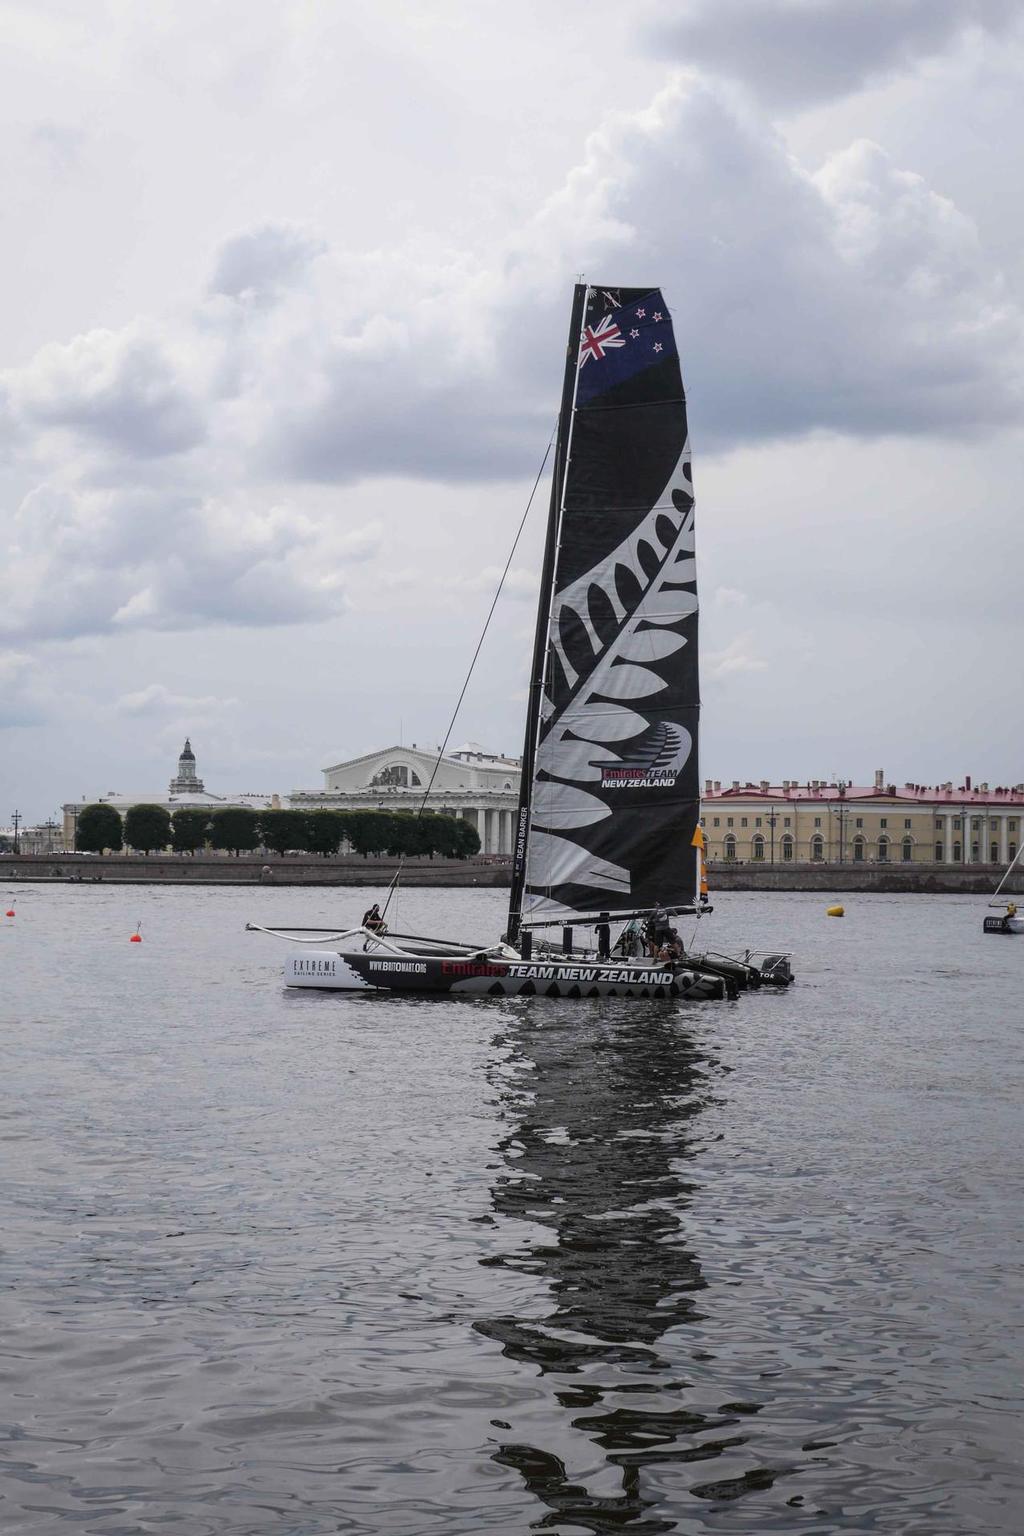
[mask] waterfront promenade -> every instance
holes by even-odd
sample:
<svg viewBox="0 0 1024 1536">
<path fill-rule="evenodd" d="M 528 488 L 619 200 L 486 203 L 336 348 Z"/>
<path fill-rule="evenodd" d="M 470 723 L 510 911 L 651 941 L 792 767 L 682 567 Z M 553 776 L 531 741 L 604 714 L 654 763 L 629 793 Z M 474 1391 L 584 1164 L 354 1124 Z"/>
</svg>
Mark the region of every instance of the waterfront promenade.
<svg viewBox="0 0 1024 1536">
<path fill-rule="evenodd" d="M 388 885 L 400 864 L 391 857 L 344 855 L 325 859 L 314 855 L 244 857 L 122 854 L 102 856 L 55 854 L 0 855 L 0 883 L 145 884 L 375 886 Z M 823 894 L 855 892 L 989 895 L 994 891 L 1004 873 L 1000 865 L 973 864 L 966 867 L 942 864 L 794 863 L 753 863 L 712 864 L 708 875 L 712 893 L 771 891 L 819 891 Z M 510 884 L 511 859 L 492 855 L 459 860 L 411 858 L 402 863 L 402 883 L 407 886 L 506 887 Z M 1024 868 L 1018 868 L 1005 886 L 1006 894 L 1024 895 Z"/>
</svg>

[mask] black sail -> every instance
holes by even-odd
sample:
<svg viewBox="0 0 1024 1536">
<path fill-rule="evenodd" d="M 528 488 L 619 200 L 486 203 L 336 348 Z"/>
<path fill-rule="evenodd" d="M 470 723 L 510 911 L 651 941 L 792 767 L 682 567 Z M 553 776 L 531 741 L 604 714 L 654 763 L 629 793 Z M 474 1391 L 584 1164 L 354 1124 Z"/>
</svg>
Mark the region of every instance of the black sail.
<svg viewBox="0 0 1024 1536">
<path fill-rule="evenodd" d="M 542 591 L 534 690 L 524 763 L 524 791 L 513 880 L 510 932 L 526 922 L 689 904 L 695 898 L 696 860 L 693 841 L 699 817 L 698 723 L 699 709 L 694 514 L 685 399 L 671 317 L 659 290 L 577 287 L 573 317 L 582 316 L 578 353 L 567 368 L 546 575 Z"/>
</svg>

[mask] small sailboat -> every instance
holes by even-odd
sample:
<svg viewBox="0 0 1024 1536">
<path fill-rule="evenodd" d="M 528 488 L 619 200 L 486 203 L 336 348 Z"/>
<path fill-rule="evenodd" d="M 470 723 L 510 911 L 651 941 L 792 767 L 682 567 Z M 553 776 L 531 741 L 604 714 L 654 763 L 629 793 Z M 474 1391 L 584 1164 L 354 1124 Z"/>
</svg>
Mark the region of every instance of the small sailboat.
<svg viewBox="0 0 1024 1536">
<path fill-rule="evenodd" d="M 383 931 L 378 924 L 329 931 L 248 926 L 293 942 L 284 977 L 289 986 L 401 992 L 513 995 L 720 998 L 763 982 L 784 986 L 793 978 L 787 957 L 686 955 L 670 919 L 709 911 L 703 872 L 698 759 L 699 684 L 694 512 L 686 406 L 671 316 L 659 289 L 602 287 L 580 283 L 574 289 L 531 673 L 507 927 L 498 943 L 455 943 Z"/>
<path fill-rule="evenodd" d="M 999 900 L 1000 894 L 1021 857 L 1024 847 L 1023 843 L 1006 869 L 992 898 L 988 903 L 989 907 L 1000 909 L 1000 916 L 990 915 L 983 919 L 983 932 L 988 933 L 1015 934 L 1024 932 L 1024 917 L 1018 911 L 1017 904 L 1011 900 Z"/>
</svg>

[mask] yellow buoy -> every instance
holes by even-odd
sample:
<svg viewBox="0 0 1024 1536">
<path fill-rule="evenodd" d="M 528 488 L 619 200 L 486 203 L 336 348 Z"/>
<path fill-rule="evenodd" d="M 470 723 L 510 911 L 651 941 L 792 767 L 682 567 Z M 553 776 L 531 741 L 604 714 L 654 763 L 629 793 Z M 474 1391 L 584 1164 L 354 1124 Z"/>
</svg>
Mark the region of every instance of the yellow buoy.
<svg viewBox="0 0 1024 1536">
<path fill-rule="evenodd" d="M 844 906 L 837 904 L 826 909 L 826 915 L 830 917 L 844 917 Z"/>
</svg>

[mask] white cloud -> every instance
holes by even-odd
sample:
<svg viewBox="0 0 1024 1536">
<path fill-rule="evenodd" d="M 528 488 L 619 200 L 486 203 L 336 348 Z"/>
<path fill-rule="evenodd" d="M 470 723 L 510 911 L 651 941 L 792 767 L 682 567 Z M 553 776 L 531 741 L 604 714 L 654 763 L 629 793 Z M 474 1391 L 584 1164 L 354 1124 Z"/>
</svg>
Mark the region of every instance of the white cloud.
<svg viewBox="0 0 1024 1536">
<path fill-rule="evenodd" d="M 736 636 L 724 649 L 714 652 L 706 652 L 702 659 L 702 670 L 711 678 L 722 678 L 739 673 L 761 672 L 767 670 L 767 662 L 757 652 L 752 631 L 746 631 Z"/>
<path fill-rule="evenodd" d="M 713 595 L 713 601 L 717 607 L 724 608 L 744 607 L 747 603 L 747 594 L 741 590 L 733 587 L 721 585 L 715 588 Z"/>
<path fill-rule="evenodd" d="M 539 573 L 533 570 L 512 566 L 505 576 L 501 591 L 501 597 L 536 603 L 538 591 Z M 494 595 L 502 578 L 503 566 L 489 566 L 471 575 L 455 575 L 449 579 L 449 586 L 464 592 Z"/>
<path fill-rule="evenodd" d="M 29 366 L 9 375 L 10 407 L 28 428 L 64 429 L 109 452 L 135 458 L 148 458 L 180 453 L 201 443 L 206 429 L 201 395 L 187 376 L 188 367 L 183 356 L 175 357 L 156 327 L 138 322 L 119 332 L 89 331 L 65 345 L 54 343 L 42 348 Z"/>
<path fill-rule="evenodd" d="M 579 222 L 578 211 L 599 204 L 605 229 L 621 230 L 587 253 L 587 268 L 597 279 L 610 272 L 632 283 L 659 273 L 673 309 L 698 445 L 723 446 L 798 435 L 824 428 L 863 436 L 988 428 L 1017 418 L 1020 398 L 1021 315 L 967 219 L 918 180 L 900 173 L 877 146 L 859 146 L 828 161 L 815 176 L 799 166 L 763 119 L 738 107 L 720 90 L 692 77 L 678 77 L 644 113 L 616 116 L 589 141 L 586 162 L 547 212 L 547 234 L 557 251 Z M 860 243 L 851 237 L 858 224 L 870 227 Z"/>
<path fill-rule="evenodd" d="M 213 289 L 192 308 L 51 344 L 0 381 L 24 496 L 8 530 L 7 568 L 18 573 L 0 633 L 67 637 L 116 629 L 188 629 L 211 624 L 276 625 L 331 617 L 344 609 L 345 570 L 377 556 L 392 525 L 349 520 L 344 502 L 325 503 L 320 486 L 353 486 L 369 476 L 427 480 L 490 480 L 531 475 L 550 431 L 568 293 L 555 274 L 584 260 L 595 279 L 661 280 L 674 311 L 698 449 L 801 436 L 822 429 L 863 436 L 990 429 L 1019 415 L 1022 329 L 1019 308 L 966 215 L 866 140 L 832 156 L 813 174 L 795 162 L 766 122 L 709 82 L 680 74 L 641 112 L 612 114 L 588 142 L 581 164 L 535 213 L 487 257 L 421 238 L 382 252 L 329 248 L 298 225 L 265 225 L 227 240 L 214 264 Z M 513 573 L 510 593 L 530 596 L 529 573 Z"/>
<path fill-rule="evenodd" d="M 222 698 L 215 696 L 192 696 L 174 693 L 163 684 L 153 683 L 142 689 L 122 695 L 114 702 L 114 713 L 131 716 L 150 715 L 155 716 L 170 712 L 187 715 L 191 718 L 218 716 L 225 710 L 236 706 L 239 701 L 235 698 Z"/>
<path fill-rule="evenodd" d="M 0 649 L 0 730 L 41 724 L 51 717 L 54 706 L 53 690 L 44 676 L 36 658 L 24 652 Z"/>
<path fill-rule="evenodd" d="M 245 232 L 225 242 L 218 254 L 210 286 L 212 292 L 238 298 L 249 296 L 264 301 L 271 299 L 283 289 L 299 282 L 305 275 L 310 264 L 327 249 L 324 242 L 311 232 L 284 225 L 267 224 L 261 228 Z"/>
<path fill-rule="evenodd" d="M 66 123 L 46 120 L 37 123 L 30 129 L 30 143 L 40 154 L 50 169 L 59 176 L 67 176 L 78 167 L 83 147 L 86 141 L 86 134 L 81 129 Z"/>
<path fill-rule="evenodd" d="M 349 563 L 368 558 L 380 545 L 379 526 L 343 530 L 313 520 L 288 505 L 267 505 L 261 496 L 201 499 L 170 490 L 60 490 L 44 484 L 24 499 L 12 520 L 6 563 L 11 582 L 10 597 L 0 617 L 0 635 L 63 639 L 121 629 L 187 630 L 216 624 L 270 626 L 327 618 L 345 608 L 345 569 Z"/>
<path fill-rule="evenodd" d="M 677 0 L 659 0 L 650 8 L 648 26 L 651 44 L 660 53 L 666 49 L 686 64 L 703 64 L 743 79 L 768 101 L 785 105 L 800 105 L 841 95 L 889 72 L 913 68 L 919 61 L 948 49 L 971 27 L 1001 34 L 1021 16 L 1016 0 L 692 0 L 681 6 Z"/>
</svg>

